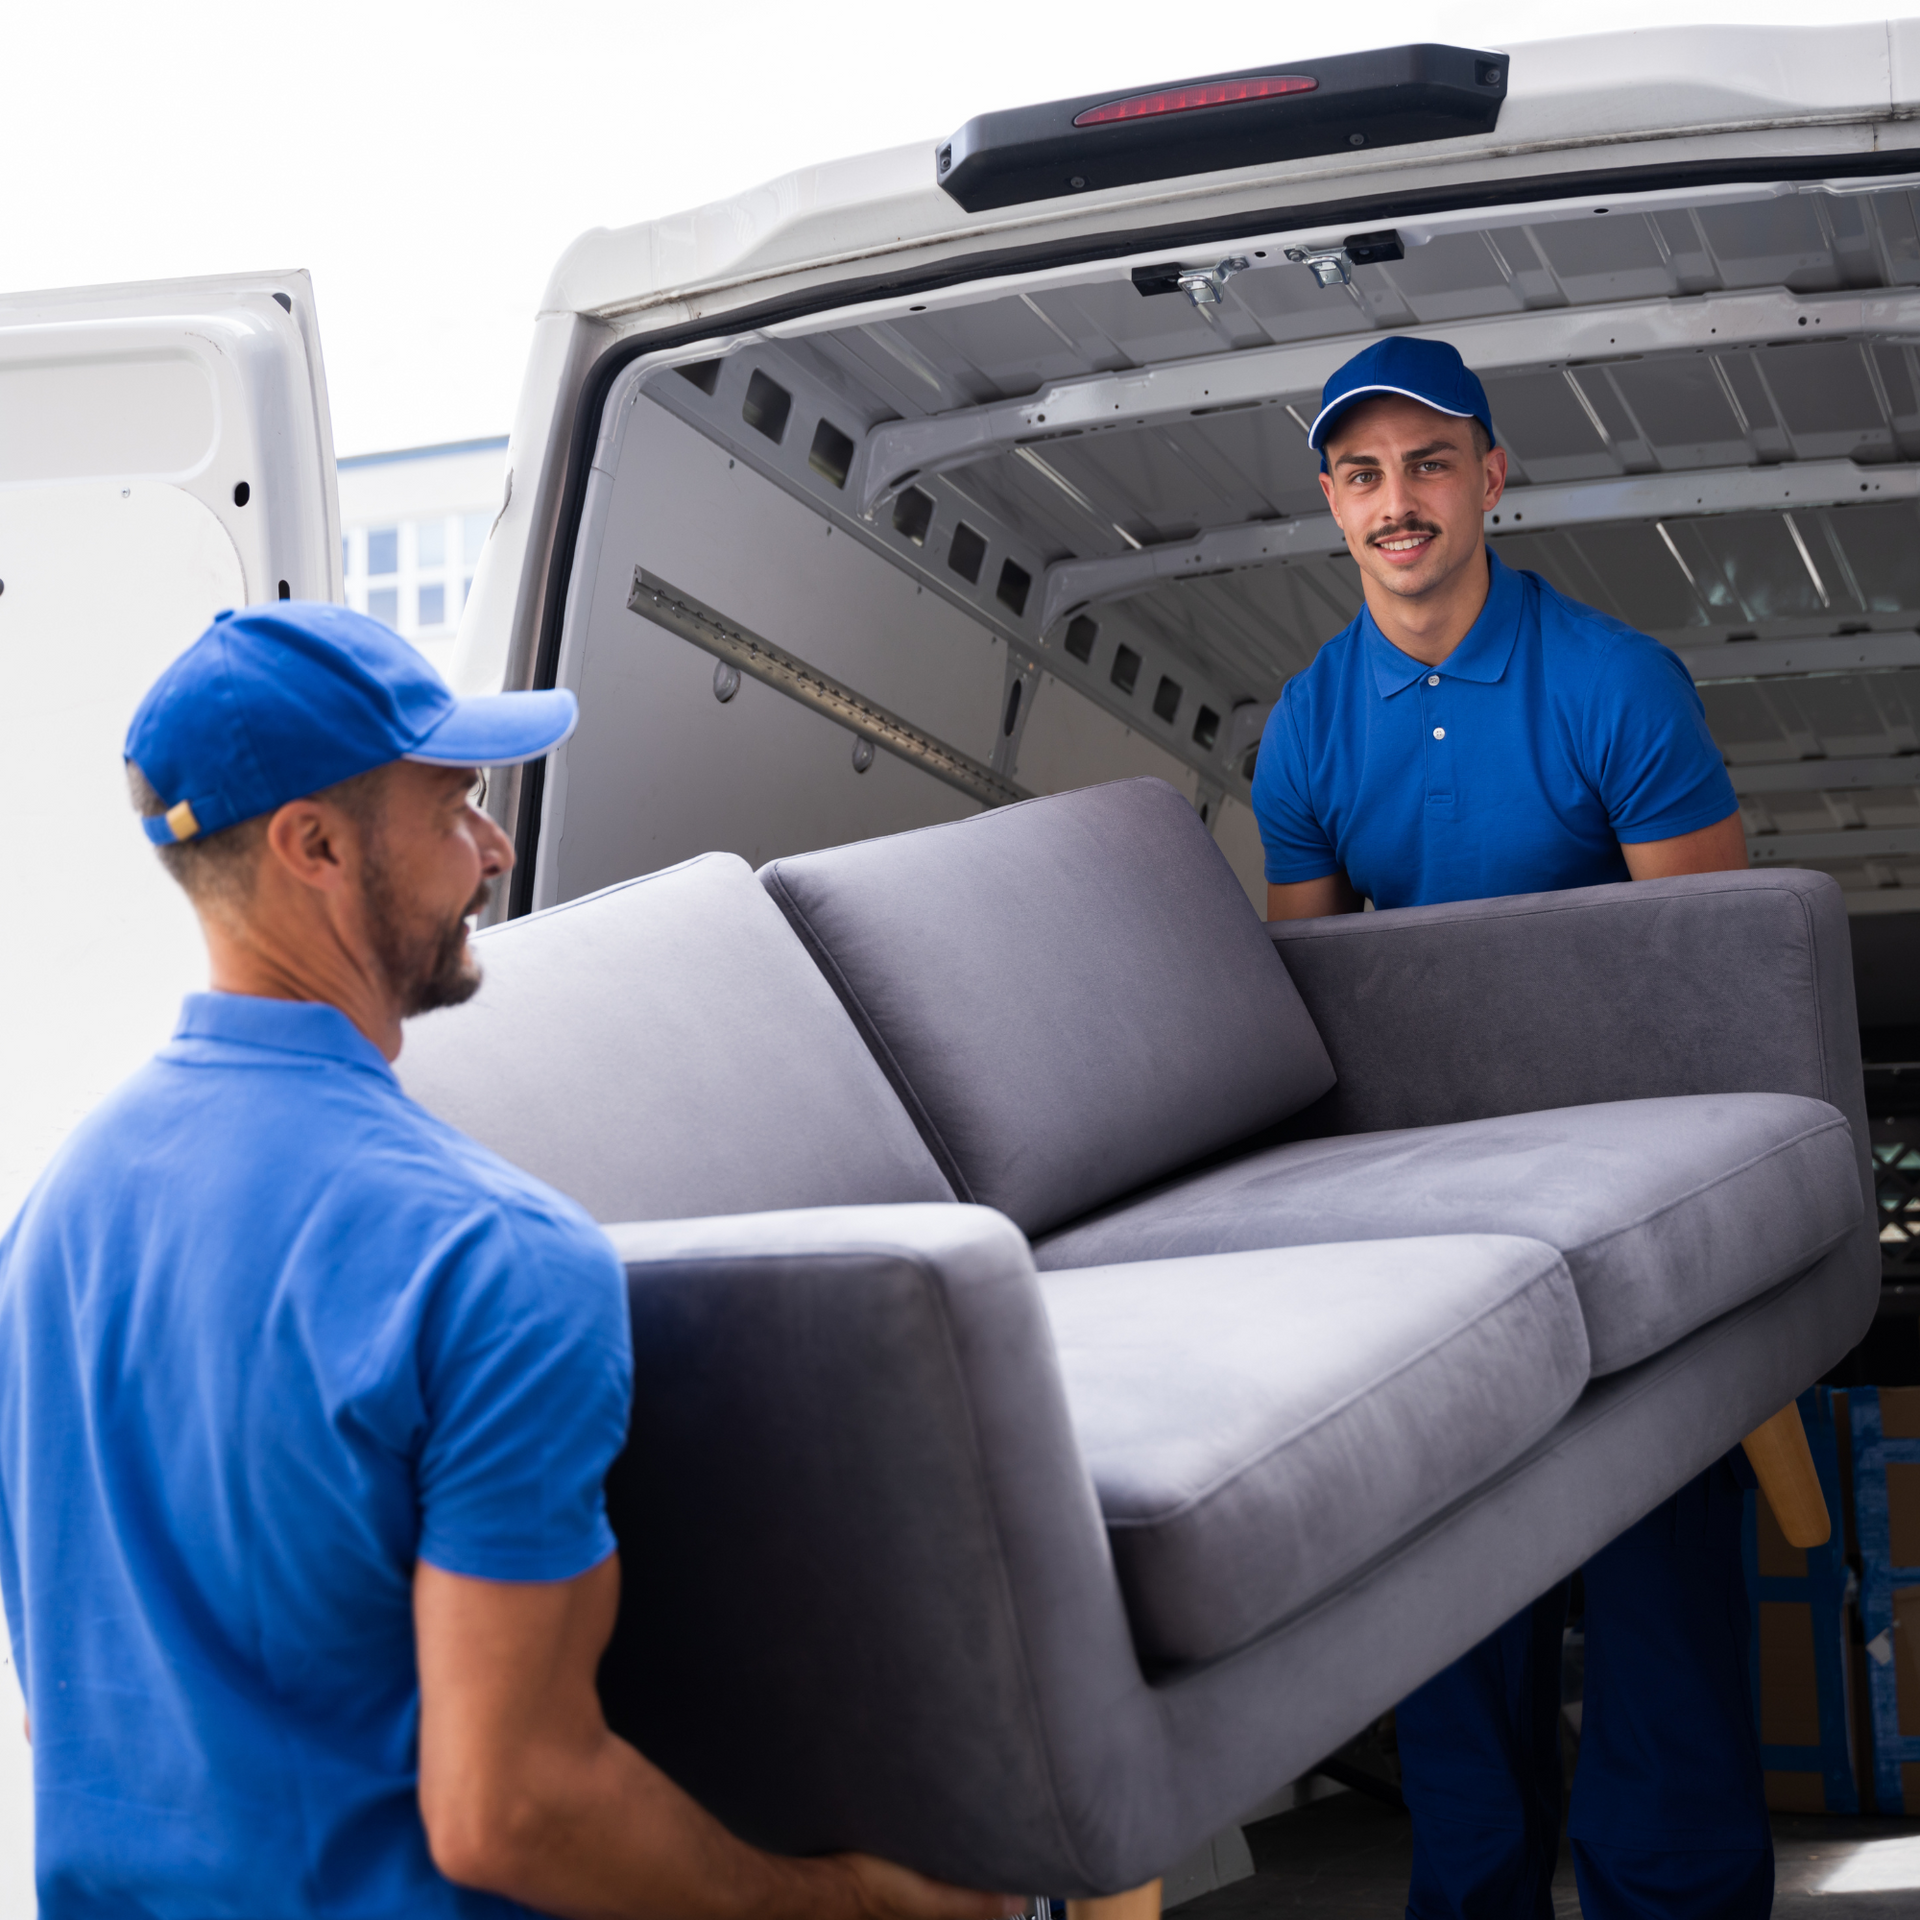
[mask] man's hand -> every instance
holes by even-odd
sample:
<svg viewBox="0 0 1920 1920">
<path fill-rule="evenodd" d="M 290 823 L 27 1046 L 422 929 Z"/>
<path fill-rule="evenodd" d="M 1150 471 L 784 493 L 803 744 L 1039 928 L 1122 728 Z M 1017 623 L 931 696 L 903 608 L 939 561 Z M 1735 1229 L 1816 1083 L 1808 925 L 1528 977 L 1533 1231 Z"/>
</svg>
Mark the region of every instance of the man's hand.
<svg viewBox="0 0 1920 1920">
<path fill-rule="evenodd" d="M 1023 1912 L 1028 1902 L 1011 1896 L 976 1893 L 933 1881 L 900 1865 L 867 1855 L 847 1854 L 833 1857 L 832 1863 L 848 1869 L 856 1882 L 861 1913 L 875 1920 L 1006 1920 Z"/>
<path fill-rule="evenodd" d="M 1738 811 L 1711 826 L 1668 839 L 1620 846 L 1632 878 L 1636 881 L 1718 871 L 1745 870 L 1749 865 L 1746 839 Z"/>
<path fill-rule="evenodd" d="M 420 1562 L 413 1587 L 421 1697 L 419 1801 L 433 1859 L 448 1879 L 572 1920 L 998 1920 L 1022 1911 L 1019 1899 L 946 1887 L 895 1865 L 856 1854 L 800 1861 L 766 1854 L 738 1840 L 605 1724 L 594 1680 L 616 1616 L 620 1586 L 617 1556 L 572 1581 L 545 1584 L 496 1583 L 456 1576 Z"/>
</svg>

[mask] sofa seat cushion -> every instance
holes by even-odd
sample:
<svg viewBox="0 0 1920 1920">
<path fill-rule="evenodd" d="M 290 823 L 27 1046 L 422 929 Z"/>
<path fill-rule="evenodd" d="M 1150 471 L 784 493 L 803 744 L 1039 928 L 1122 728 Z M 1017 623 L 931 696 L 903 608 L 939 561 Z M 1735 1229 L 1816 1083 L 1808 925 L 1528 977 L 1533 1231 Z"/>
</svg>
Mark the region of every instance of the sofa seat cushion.
<svg viewBox="0 0 1920 1920">
<path fill-rule="evenodd" d="M 1077 1437 L 1095 1483 L 1137 1647 L 1153 1666 L 1182 1665 L 1226 1654 L 1323 1596 L 1520 1455 L 1562 1419 L 1589 1377 L 1583 1318 L 1564 1262 L 1548 1245 L 1515 1237 L 1461 1236 L 1300 1247 L 1048 1273 L 1041 1280 Z"/>
<path fill-rule="evenodd" d="M 1334 1071 L 1292 981 L 1234 874 L 1190 803 L 1163 781 L 1137 778 L 995 809 L 970 819 L 773 861 L 760 876 L 838 992 L 961 1198 L 993 1206 L 1034 1235 L 1276 1123 L 1329 1089 Z"/>
<path fill-rule="evenodd" d="M 715 853 L 503 925 L 475 937 L 484 980 L 474 1000 L 410 1024 L 397 1070 L 407 1091 L 442 1118 L 573 1197 L 604 1223 L 846 1204 L 953 1200 L 953 1192 L 826 982 L 742 859 Z"/>
<path fill-rule="evenodd" d="M 1397 1233 L 1509 1233 L 1544 1241 L 1564 1254 L 1580 1297 L 1596 1376 L 1633 1364 L 1742 1303 L 1805 1270 L 1858 1226 L 1863 1205 L 1854 1142 L 1844 1115 L 1823 1102 L 1790 1094 L 1728 1094 L 1646 1099 L 1511 1115 L 1435 1127 L 1323 1138 L 1267 1148 L 1114 1205 L 1049 1237 L 1035 1251 L 1043 1269 L 1246 1248 L 1374 1239 Z"/>
</svg>

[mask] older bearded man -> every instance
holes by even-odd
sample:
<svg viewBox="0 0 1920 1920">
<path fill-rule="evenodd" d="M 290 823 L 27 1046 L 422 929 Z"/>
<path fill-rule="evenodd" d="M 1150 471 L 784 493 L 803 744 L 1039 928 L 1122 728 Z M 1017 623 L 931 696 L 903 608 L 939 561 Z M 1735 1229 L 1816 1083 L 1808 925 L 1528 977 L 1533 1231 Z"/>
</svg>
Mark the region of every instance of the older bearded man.
<svg viewBox="0 0 1920 1920">
<path fill-rule="evenodd" d="M 39 1903 L 42 1915 L 471 1916 L 532 1908 L 560 1915 L 992 1920 L 1018 1903 L 942 1887 L 877 1859 L 777 1859 L 737 1841 L 604 1724 L 594 1678 L 615 1617 L 620 1574 L 601 1483 L 625 1436 L 631 1373 L 622 1268 L 581 1209 L 431 1117 L 403 1094 L 391 1070 L 407 1017 L 466 998 L 479 983 L 465 924 L 513 862 L 507 837 L 471 803 L 476 767 L 531 759 L 565 738 L 576 714 L 565 691 L 457 701 L 420 656 L 379 624 L 337 606 L 286 603 L 224 616 L 164 673 L 135 716 L 125 749 L 145 828 L 201 917 L 213 990 L 189 998 L 173 1042 L 74 1132 L 0 1244 L 0 1576 L 34 1738 Z"/>
</svg>

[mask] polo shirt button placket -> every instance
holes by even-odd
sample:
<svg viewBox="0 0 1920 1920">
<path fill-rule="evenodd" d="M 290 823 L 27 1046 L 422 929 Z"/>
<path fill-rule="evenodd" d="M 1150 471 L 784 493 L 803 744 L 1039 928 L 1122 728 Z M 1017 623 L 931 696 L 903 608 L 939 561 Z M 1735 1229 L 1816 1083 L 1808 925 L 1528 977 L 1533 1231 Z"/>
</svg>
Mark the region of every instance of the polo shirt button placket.
<svg viewBox="0 0 1920 1920">
<path fill-rule="evenodd" d="M 1430 671 L 1418 684 L 1428 736 L 1425 755 L 1426 775 L 1424 801 L 1429 808 L 1451 809 L 1455 799 L 1455 786 L 1451 759 L 1446 747 L 1448 728 L 1444 723 L 1441 696 L 1442 676 Z"/>
</svg>

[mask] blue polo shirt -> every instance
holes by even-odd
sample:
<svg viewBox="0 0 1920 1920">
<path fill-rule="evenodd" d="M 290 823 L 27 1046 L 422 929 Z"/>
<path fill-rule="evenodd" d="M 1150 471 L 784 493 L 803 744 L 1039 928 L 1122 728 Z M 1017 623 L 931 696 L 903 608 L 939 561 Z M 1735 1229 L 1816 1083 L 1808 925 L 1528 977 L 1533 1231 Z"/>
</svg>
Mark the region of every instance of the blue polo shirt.
<svg viewBox="0 0 1920 1920">
<path fill-rule="evenodd" d="M 1415 660 L 1387 641 L 1366 609 L 1287 684 L 1265 728 L 1252 787 L 1270 884 L 1297 883 L 1341 871 L 1381 909 L 1629 880 L 1620 845 L 1676 837 L 1734 814 L 1738 804 L 1691 679 L 1676 654 L 1618 621 L 1566 598 L 1531 572 L 1514 572 L 1489 550 L 1490 590 L 1482 612 L 1454 652 L 1436 669 Z"/>
<path fill-rule="evenodd" d="M 624 1437 L 632 1370 L 622 1271 L 606 1239 L 577 1206 L 438 1121 L 405 1095 L 380 1053 L 332 1007 L 207 993 L 189 998 L 174 1040 L 71 1135 L 0 1246 L 0 1586 L 32 1721 L 38 1889 L 43 1920 L 137 1916 L 471 1916 L 519 1910 L 446 1882 L 430 1862 L 416 1798 L 418 1695 L 410 1599 L 416 1560 L 480 1579 L 534 1583 L 578 1576 L 613 1551 L 601 1482 Z"/>
</svg>

